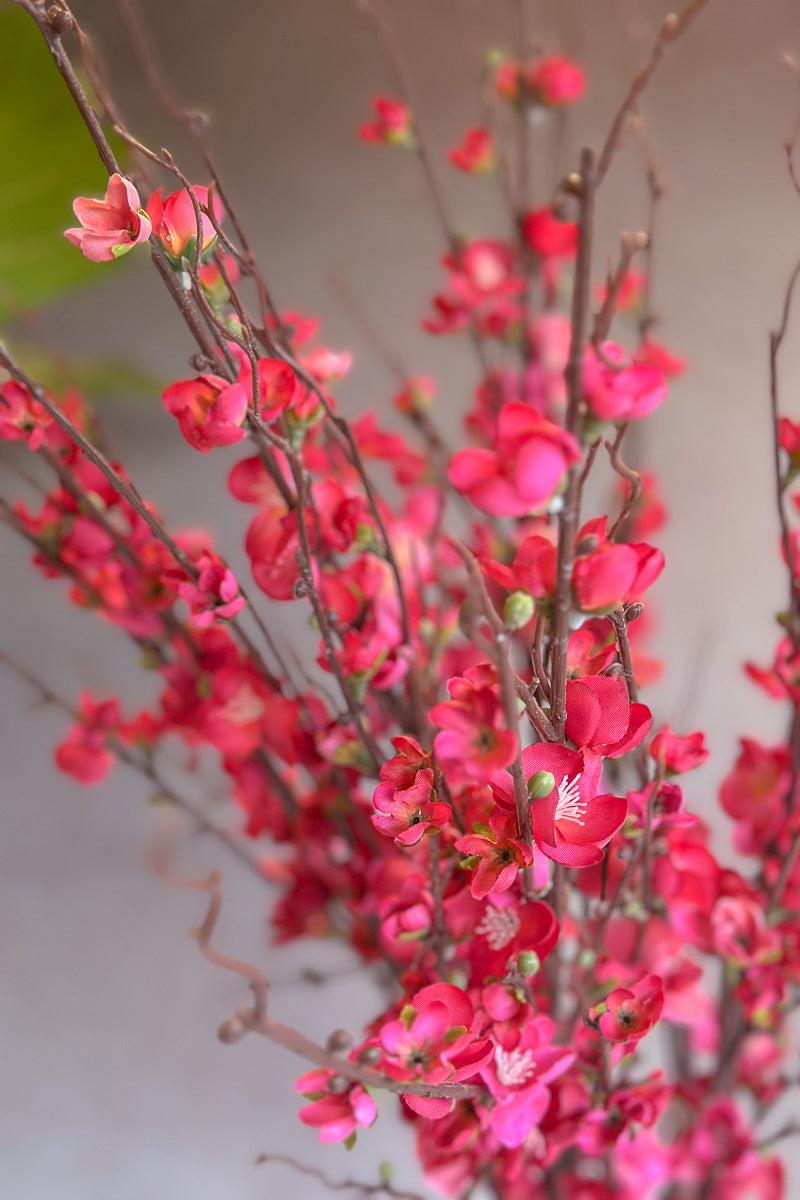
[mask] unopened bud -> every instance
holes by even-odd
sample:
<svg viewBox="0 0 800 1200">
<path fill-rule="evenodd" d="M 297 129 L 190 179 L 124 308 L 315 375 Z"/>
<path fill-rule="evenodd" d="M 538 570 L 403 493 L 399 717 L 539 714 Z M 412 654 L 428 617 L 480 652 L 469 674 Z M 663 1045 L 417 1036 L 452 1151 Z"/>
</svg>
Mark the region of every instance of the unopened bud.
<svg viewBox="0 0 800 1200">
<path fill-rule="evenodd" d="M 627 606 L 624 613 L 625 621 L 629 624 L 639 618 L 643 612 L 643 604 L 636 602 Z"/>
<path fill-rule="evenodd" d="M 341 1095 L 348 1091 L 351 1082 L 345 1077 L 336 1073 L 328 1081 L 326 1085 L 327 1091 L 335 1095 Z"/>
<path fill-rule="evenodd" d="M 530 801 L 541 799 L 550 795 L 555 787 L 555 778 L 553 774 L 548 771 L 541 770 L 534 773 L 528 781 L 528 793 Z"/>
<path fill-rule="evenodd" d="M 326 1043 L 326 1047 L 330 1052 L 339 1053 L 347 1051 L 351 1046 L 353 1042 L 352 1036 L 347 1030 L 339 1029 L 332 1032 L 329 1036 Z"/>
<path fill-rule="evenodd" d="M 587 535 L 579 540 L 575 547 L 575 554 L 579 557 L 590 553 L 596 549 L 599 543 L 598 538 L 594 535 Z"/>
<path fill-rule="evenodd" d="M 220 1041 L 226 1044 L 235 1044 L 244 1038 L 249 1030 L 248 1024 L 240 1017 L 234 1016 L 220 1025 L 217 1032 L 217 1036 Z"/>
<path fill-rule="evenodd" d="M 47 9 L 46 18 L 48 23 L 57 33 L 62 34 L 71 31 L 75 25 L 72 16 L 67 12 L 58 4 L 53 4 Z"/>
<path fill-rule="evenodd" d="M 512 629 L 521 629 L 532 619 L 535 611 L 535 603 L 533 597 L 525 591 L 514 591 L 506 599 L 503 610 L 503 619 L 506 626 Z"/>
<path fill-rule="evenodd" d="M 524 977 L 528 977 L 535 974 L 540 970 L 541 962 L 539 955 L 534 951 L 522 951 L 517 958 L 517 969 L 520 975 Z"/>
<path fill-rule="evenodd" d="M 364 1046 L 358 1054 L 358 1062 L 367 1066 L 377 1066 L 381 1061 L 382 1057 L 382 1053 L 379 1047 L 375 1045 Z"/>
</svg>

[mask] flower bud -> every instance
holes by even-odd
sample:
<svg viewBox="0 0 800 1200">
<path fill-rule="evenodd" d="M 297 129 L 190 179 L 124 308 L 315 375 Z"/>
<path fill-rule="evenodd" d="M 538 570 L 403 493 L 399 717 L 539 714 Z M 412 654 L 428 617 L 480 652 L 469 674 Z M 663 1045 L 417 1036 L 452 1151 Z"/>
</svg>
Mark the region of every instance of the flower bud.
<svg viewBox="0 0 800 1200">
<path fill-rule="evenodd" d="M 350 1084 L 349 1080 L 345 1077 L 336 1073 L 327 1081 L 327 1090 L 334 1095 L 341 1095 L 348 1091 Z"/>
<path fill-rule="evenodd" d="M 240 1041 L 249 1032 L 249 1026 L 240 1016 L 233 1016 L 218 1027 L 217 1036 L 220 1041 L 226 1044 L 234 1044 Z"/>
<path fill-rule="evenodd" d="M 352 1044 L 353 1040 L 352 1036 L 347 1030 L 341 1029 L 337 1029 L 330 1034 L 326 1043 L 326 1048 L 333 1053 L 342 1053 L 348 1050 Z"/>
<path fill-rule="evenodd" d="M 550 795 L 555 787 L 555 778 L 552 773 L 548 771 L 541 770 L 534 773 L 528 781 L 528 794 L 531 801 L 544 798 Z"/>
<path fill-rule="evenodd" d="M 535 603 L 533 597 L 525 591 L 515 591 L 508 596 L 504 604 L 503 613 L 504 624 L 511 629 L 522 629 L 532 618 L 535 611 Z"/>
<path fill-rule="evenodd" d="M 517 962 L 517 969 L 520 975 L 524 977 L 528 977 L 536 974 L 539 970 L 541 965 L 541 961 L 538 954 L 534 951 L 523 951 L 518 955 Z"/>
</svg>

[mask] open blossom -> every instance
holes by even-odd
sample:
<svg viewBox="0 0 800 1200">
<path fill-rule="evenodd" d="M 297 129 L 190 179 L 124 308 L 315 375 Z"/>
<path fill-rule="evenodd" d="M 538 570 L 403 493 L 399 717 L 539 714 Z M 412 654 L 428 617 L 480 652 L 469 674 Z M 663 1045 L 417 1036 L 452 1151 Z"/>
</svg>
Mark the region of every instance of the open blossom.
<svg viewBox="0 0 800 1200">
<path fill-rule="evenodd" d="M 301 1109 L 298 1115 L 303 1123 L 319 1130 L 319 1140 L 324 1143 L 346 1141 L 354 1136 L 358 1127 L 366 1128 L 372 1125 L 377 1116 L 377 1108 L 371 1096 L 360 1084 L 350 1084 L 341 1089 L 331 1090 L 331 1080 L 340 1078 L 330 1069 L 321 1069 L 306 1073 L 295 1083 L 295 1089 L 313 1101 Z"/>
<path fill-rule="evenodd" d="M 450 804 L 434 801 L 432 768 L 425 768 L 417 772 L 411 785 L 403 789 L 396 789 L 384 776 L 384 767 L 381 771 L 382 782 L 375 791 L 373 802 L 378 813 L 372 816 L 373 825 L 383 834 L 393 837 L 397 845 L 407 846 L 416 844 L 429 832 L 434 832 L 446 825 L 451 816 Z"/>
<path fill-rule="evenodd" d="M 597 754 L 577 752 L 560 745 L 542 742 L 528 747 L 522 752 L 522 762 L 531 795 L 530 819 L 536 847 L 550 860 L 572 867 L 587 867 L 603 860 L 603 848 L 621 827 L 627 814 L 626 799 L 608 794 L 598 795 L 602 759 Z M 498 802 L 507 809 L 514 803 L 510 775 L 499 773 L 492 780 L 492 790 Z"/>
<path fill-rule="evenodd" d="M 465 676 L 452 678 L 447 685 L 451 699 L 430 709 L 430 720 L 441 730 L 433 741 L 438 759 L 452 782 L 487 783 L 497 769 L 511 764 L 517 749 L 517 735 L 506 727 L 505 718 L 498 698 L 496 677 L 493 669 L 485 664 L 467 670 Z"/>
<path fill-rule="evenodd" d="M 710 753 L 704 743 L 704 734 L 700 731 L 683 736 L 676 735 L 667 724 L 654 737 L 650 747 L 650 754 L 658 763 L 662 764 L 668 774 L 681 774 L 693 769 L 707 760 Z"/>
<path fill-rule="evenodd" d="M 48 429 L 52 423 L 52 419 L 44 407 L 31 394 L 27 388 L 13 379 L 3 384 L 0 390 L 0 440 L 26 440 L 30 449 L 35 450 L 40 446 Z"/>
<path fill-rule="evenodd" d="M 498 416 L 496 446 L 493 450 L 478 448 L 459 451 L 452 457 L 448 471 L 449 481 L 481 511 L 492 516 L 521 517 L 544 509 L 556 493 L 570 466 L 581 460 L 579 448 L 573 437 L 558 426 L 541 418 L 535 410 L 523 403 L 512 402 L 505 405 Z"/>
<path fill-rule="evenodd" d="M 194 379 L 177 382 L 163 392 L 163 401 L 167 411 L 177 418 L 184 437 L 195 449 L 207 454 L 213 447 L 233 444 L 243 439 L 247 432 L 242 428 L 248 409 L 248 394 L 239 383 L 232 384 L 217 375 L 205 374 Z"/>
<path fill-rule="evenodd" d="M 625 1043 L 639 1040 L 654 1026 L 660 1017 L 664 1002 L 664 981 L 658 976 L 652 973 L 625 988 L 614 989 L 607 997 L 603 1004 L 596 1006 L 592 1013 L 597 1017 L 600 1030 L 605 1037 L 612 1041 Z"/>
<path fill-rule="evenodd" d="M 450 983 L 436 983 L 420 989 L 402 1010 L 398 1019 L 387 1022 L 380 1030 L 380 1045 L 385 1054 L 384 1069 L 396 1079 L 418 1078 L 434 1085 L 446 1082 L 458 1082 L 475 1074 L 492 1056 L 492 1045 L 487 1037 L 477 1038 L 475 1031 L 476 1021 L 472 1003 L 465 992 Z M 446 1098 L 417 1096 L 405 1094 L 402 1101 L 413 1111 L 433 1119 L 440 1119 L 450 1111 L 453 1102 Z"/>
<path fill-rule="evenodd" d="M 584 366 L 584 392 L 588 409 L 598 420 L 615 422 L 639 419 L 651 414 L 667 396 L 667 383 L 664 374 L 656 367 L 644 362 L 635 362 L 626 366 L 624 349 L 615 343 L 608 341 L 602 345 L 603 355 L 613 366 L 602 360 L 591 347 L 587 348 Z"/>
<path fill-rule="evenodd" d="M 566 702 L 567 713 L 565 732 L 578 748 L 609 758 L 620 757 L 635 748 L 647 734 L 653 718 L 648 707 L 640 703 L 630 704 L 626 686 L 622 680 L 607 675 L 567 681 Z"/>
<path fill-rule="evenodd" d="M 79 197 L 73 202 L 73 209 L 82 227 L 66 230 L 64 236 L 81 250 L 85 257 L 94 262 L 110 261 L 127 253 L 136 245 L 149 239 L 152 229 L 150 218 L 141 208 L 138 192 L 132 183 L 118 174 L 110 177 L 104 200 L 97 200 Z"/>
<path fill-rule="evenodd" d="M 245 600 L 239 592 L 239 585 L 233 572 L 218 556 L 205 550 L 195 562 L 199 573 L 196 580 L 181 582 L 178 587 L 178 595 L 190 606 L 189 622 L 197 628 L 206 628 L 219 619 L 231 619 L 245 606 Z"/>
<path fill-rule="evenodd" d="M 503 892 L 512 886 L 519 870 L 530 865 L 532 861 L 532 853 L 529 847 L 518 838 L 515 823 L 497 811 L 486 826 L 480 826 L 477 832 L 456 840 L 455 847 L 464 854 L 477 860 L 470 878 L 470 889 L 474 898 L 481 899 L 491 893 Z"/>
<path fill-rule="evenodd" d="M 56 747 L 55 760 L 60 770 L 86 785 L 97 784 L 104 779 L 116 759 L 108 744 L 108 737 L 118 729 L 120 722 L 119 702 L 115 699 L 98 702 L 94 701 L 89 693 L 83 693 L 80 700 L 79 723 L 73 727 L 65 740 Z"/>
<path fill-rule="evenodd" d="M 373 122 L 364 124 L 360 127 L 359 134 L 361 139 L 368 142 L 396 145 L 409 149 L 415 149 L 416 141 L 413 130 L 413 120 L 411 112 L 405 103 L 385 97 L 379 97 L 372 102 L 376 118 Z"/>
<path fill-rule="evenodd" d="M 578 233 L 576 224 L 562 221 L 555 216 L 551 207 L 545 207 L 540 209 L 529 211 L 524 215 L 522 223 L 522 235 L 527 246 L 543 259 L 558 258 L 573 258 L 577 250 Z"/>
<path fill-rule="evenodd" d="M 451 163 L 465 172 L 475 174 L 486 174 L 495 170 L 497 163 L 497 155 L 493 136 L 489 130 L 476 127 L 467 130 L 461 145 L 450 151 L 448 156 Z"/>
</svg>

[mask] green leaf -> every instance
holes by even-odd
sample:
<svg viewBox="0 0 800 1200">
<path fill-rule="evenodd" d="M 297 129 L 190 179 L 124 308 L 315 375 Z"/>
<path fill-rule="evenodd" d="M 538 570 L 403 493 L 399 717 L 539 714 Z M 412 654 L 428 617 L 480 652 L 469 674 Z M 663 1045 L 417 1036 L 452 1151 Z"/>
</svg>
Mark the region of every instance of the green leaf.
<svg viewBox="0 0 800 1200">
<path fill-rule="evenodd" d="M 3 99 L 0 103 L 0 161 L 3 165 L 0 177 L 0 321 L 6 321 L 23 311 L 36 308 L 81 285 L 103 277 L 104 264 L 92 264 L 62 236 L 67 227 L 78 225 L 72 213 L 72 202 L 77 195 L 104 196 L 107 184 L 106 174 L 83 123 L 35 23 L 21 9 L 0 10 L 0 75 Z"/>
</svg>

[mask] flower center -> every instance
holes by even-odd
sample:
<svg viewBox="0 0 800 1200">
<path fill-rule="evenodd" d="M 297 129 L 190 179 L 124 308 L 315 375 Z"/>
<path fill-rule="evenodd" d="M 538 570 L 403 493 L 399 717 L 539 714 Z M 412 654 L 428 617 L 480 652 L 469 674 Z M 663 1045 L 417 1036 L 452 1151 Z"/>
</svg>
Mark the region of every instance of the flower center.
<svg viewBox="0 0 800 1200">
<path fill-rule="evenodd" d="M 521 1050 L 505 1051 L 499 1046 L 495 1047 L 495 1062 L 498 1081 L 504 1086 L 512 1086 L 524 1084 L 535 1073 L 535 1056 L 533 1050 Z"/>
<path fill-rule="evenodd" d="M 580 772 L 573 780 L 569 781 L 568 776 L 564 776 L 557 793 L 558 799 L 555 814 L 555 820 L 569 820 L 581 826 L 585 825 L 584 819 L 589 802 L 580 797 L 579 782 L 581 776 Z"/>
<path fill-rule="evenodd" d="M 520 926 L 520 919 L 518 913 L 513 909 L 502 909 L 488 905 L 480 922 L 476 927 L 476 932 L 486 936 L 490 949 L 499 950 L 508 945 L 518 933 Z"/>
</svg>

